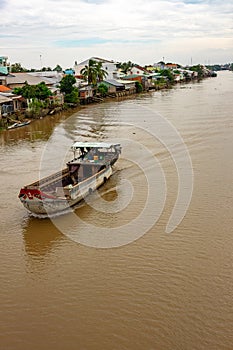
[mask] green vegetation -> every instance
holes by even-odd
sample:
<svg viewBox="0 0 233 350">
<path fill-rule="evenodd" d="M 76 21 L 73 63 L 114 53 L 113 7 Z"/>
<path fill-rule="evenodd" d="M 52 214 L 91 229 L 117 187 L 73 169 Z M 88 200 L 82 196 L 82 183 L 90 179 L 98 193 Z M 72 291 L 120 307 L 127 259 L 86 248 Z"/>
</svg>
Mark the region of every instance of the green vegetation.
<svg viewBox="0 0 233 350">
<path fill-rule="evenodd" d="M 63 71 L 62 67 L 58 64 L 57 65 L 53 70 L 53 71 L 62 72 Z"/>
<path fill-rule="evenodd" d="M 102 62 L 98 62 L 94 60 L 90 59 L 88 65 L 87 65 L 82 69 L 80 73 L 81 73 L 86 81 L 88 81 L 88 84 L 93 84 L 91 85 L 96 86 L 98 81 L 99 82 L 102 81 L 107 75 L 108 74 L 102 67 Z"/>
<path fill-rule="evenodd" d="M 116 66 L 119 68 L 120 68 L 123 73 L 127 74 L 128 72 L 134 65 L 134 64 L 130 61 L 126 62 L 120 63 Z"/>
<path fill-rule="evenodd" d="M 28 70 L 24 68 L 23 68 L 20 63 L 15 63 L 11 65 L 11 71 L 12 73 L 25 72 Z"/>
<path fill-rule="evenodd" d="M 139 93 L 143 91 L 143 87 L 141 83 L 138 81 L 136 81 L 135 84 L 136 88 L 136 92 Z"/>
<path fill-rule="evenodd" d="M 189 70 L 194 71 L 198 73 L 198 78 L 203 78 L 204 74 L 204 72 L 202 67 L 199 63 L 199 65 L 196 65 L 189 68 Z"/>
<path fill-rule="evenodd" d="M 168 81 L 171 83 L 175 82 L 174 81 L 174 76 L 171 70 L 167 69 L 164 69 L 160 71 L 160 74 L 165 77 L 167 77 Z"/>
<path fill-rule="evenodd" d="M 36 85 L 29 85 L 27 82 L 24 87 L 19 88 L 15 88 L 13 91 L 14 94 L 20 95 L 26 99 L 28 100 L 28 110 L 30 114 L 30 117 L 35 117 L 43 115 L 43 110 L 47 108 L 48 108 L 49 102 L 48 97 L 52 95 L 52 93 L 48 88 L 44 82 L 42 82 Z"/>
<path fill-rule="evenodd" d="M 39 100 L 36 98 L 32 98 L 30 102 L 28 104 L 28 109 L 31 115 L 36 116 L 41 116 L 42 114 L 42 110 L 47 107 L 47 104 L 43 101 Z"/>
<path fill-rule="evenodd" d="M 78 104 L 79 100 L 79 95 L 78 88 L 73 85 L 76 83 L 76 80 L 74 76 L 70 75 L 65 75 L 67 76 L 63 77 L 60 83 L 60 90 L 65 94 L 64 99 L 65 102 L 68 103 L 74 104 Z"/>
<path fill-rule="evenodd" d="M 108 92 L 108 88 L 106 84 L 102 83 L 98 86 L 97 92 L 98 90 L 98 93 L 102 96 L 100 97 L 104 97 L 106 96 Z"/>
<path fill-rule="evenodd" d="M 44 82 L 42 82 L 36 85 L 29 85 L 27 82 L 24 87 L 19 88 L 15 88 L 13 91 L 14 94 L 23 96 L 26 99 L 36 98 L 39 100 L 46 100 L 50 95 L 51 97 L 52 93 L 48 88 Z"/>
<path fill-rule="evenodd" d="M 50 67 L 44 67 L 40 70 L 43 72 L 48 71 L 52 71 L 52 68 Z"/>
</svg>

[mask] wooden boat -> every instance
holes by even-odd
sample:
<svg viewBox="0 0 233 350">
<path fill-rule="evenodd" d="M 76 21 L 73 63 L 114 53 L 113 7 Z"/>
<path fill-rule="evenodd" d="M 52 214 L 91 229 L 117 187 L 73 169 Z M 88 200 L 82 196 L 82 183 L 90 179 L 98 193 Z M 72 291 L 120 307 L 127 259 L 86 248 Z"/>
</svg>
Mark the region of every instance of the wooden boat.
<svg viewBox="0 0 233 350">
<path fill-rule="evenodd" d="M 89 194 L 103 184 L 112 174 L 112 167 L 119 157 L 121 150 L 120 144 L 103 143 L 95 142 L 75 142 L 71 148 L 74 153 L 73 159 L 66 164 L 66 168 L 58 172 L 26 186 L 21 189 L 18 197 L 27 210 L 38 215 L 46 216 L 66 211 L 70 207 L 75 205 L 85 198 Z"/>
<path fill-rule="evenodd" d="M 16 122 L 13 124 L 7 127 L 8 130 L 14 129 L 20 127 L 25 126 L 29 124 L 30 124 L 31 121 L 29 120 L 30 121 L 20 122 Z"/>
</svg>

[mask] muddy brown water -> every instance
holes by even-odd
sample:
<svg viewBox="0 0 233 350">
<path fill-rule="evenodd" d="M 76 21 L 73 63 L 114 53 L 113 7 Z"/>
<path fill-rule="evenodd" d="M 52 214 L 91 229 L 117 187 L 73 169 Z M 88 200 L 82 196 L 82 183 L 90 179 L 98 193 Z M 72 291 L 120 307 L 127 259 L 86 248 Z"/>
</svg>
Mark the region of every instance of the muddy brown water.
<svg viewBox="0 0 233 350">
<path fill-rule="evenodd" d="M 125 101 L 115 101 L 83 108 L 74 113 L 44 119 L 23 128 L 2 132 L 0 136 L 0 157 L 1 161 L 0 182 L 1 186 L 0 209 L 0 280 L 0 349 L 7 350 L 75 349 L 96 350 L 115 349 L 140 350 L 209 349 L 233 349 L 233 252 L 233 157 L 233 73 L 220 71 L 217 78 L 206 79 L 200 82 L 178 85 L 171 90 L 156 92 Z M 41 173 L 59 169 L 72 154 L 67 150 L 74 140 L 119 140 L 123 145 L 122 157 L 117 163 L 110 181 L 72 213 L 51 220 L 35 218 L 28 214 L 17 198 L 20 187 L 37 179 Z M 179 177 L 176 167 L 176 159 L 183 161 L 183 144 L 178 144 L 170 126 L 162 133 L 158 121 L 164 119 L 166 125 L 172 124 L 182 137 L 191 157 L 194 176 L 192 198 L 184 218 L 172 233 L 166 233 L 166 226 L 175 204 L 179 187 Z M 149 181 L 157 197 L 142 215 L 148 196 Z M 109 243 L 109 248 L 95 247 L 105 239 Z M 146 224 L 153 216 L 157 216 L 149 229 Z M 174 145 L 172 153 L 167 150 L 167 143 Z M 143 164 L 139 162 L 143 154 Z M 99 239 L 95 236 L 98 229 Z"/>
</svg>

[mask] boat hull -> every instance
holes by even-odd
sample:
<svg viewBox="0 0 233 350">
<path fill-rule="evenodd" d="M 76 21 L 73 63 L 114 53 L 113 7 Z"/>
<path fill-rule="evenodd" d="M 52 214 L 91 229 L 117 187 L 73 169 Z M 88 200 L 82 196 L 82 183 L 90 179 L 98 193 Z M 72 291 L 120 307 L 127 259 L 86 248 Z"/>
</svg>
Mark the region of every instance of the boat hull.
<svg viewBox="0 0 233 350">
<path fill-rule="evenodd" d="M 26 209 L 32 213 L 38 215 L 47 216 L 51 216 L 58 213 L 66 212 L 70 208 L 76 205 L 83 200 L 86 196 L 90 194 L 103 184 L 112 174 L 112 168 L 110 165 L 99 173 L 98 173 L 86 180 L 76 185 L 72 186 L 64 187 L 57 188 L 57 196 L 52 196 L 44 193 L 38 189 L 21 189 L 19 196 L 20 200 Z"/>
</svg>

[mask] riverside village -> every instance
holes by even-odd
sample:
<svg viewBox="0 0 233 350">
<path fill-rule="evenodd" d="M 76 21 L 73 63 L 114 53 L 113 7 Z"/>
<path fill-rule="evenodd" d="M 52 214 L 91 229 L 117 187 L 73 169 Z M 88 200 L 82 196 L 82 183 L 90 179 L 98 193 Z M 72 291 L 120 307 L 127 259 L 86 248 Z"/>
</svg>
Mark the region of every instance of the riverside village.
<svg viewBox="0 0 233 350">
<path fill-rule="evenodd" d="M 11 64 L 6 56 L 0 56 L 0 129 L 10 129 L 20 127 L 28 124 L 35 119 L 42 118 L 47 115 L 51 115 L 65 109 L 74 108 L 80 105 L 96 102 L 102 102 L 107 99 L 112 98 L 120 98 L 151 91 L 171 88 L 173 84 L 202 79 L 208 77 L 214 77 L 217 75 L 216 71 L 223 69 L 232 69 L 232 65 L 212 66 L 197 65 L 184 67 L 176 63 L 166 63 L 162 61 L 154 64 L 143 67 L 130 61 L 128 62 L 118 62 L 97 57 L 92 57 L 80 63 L 76 62 L 72 68 L 64 69 L 59 65 L 54 68 L 44 67 L 39 70 L 23 68 L 20 63 Z"/>
</svg>

